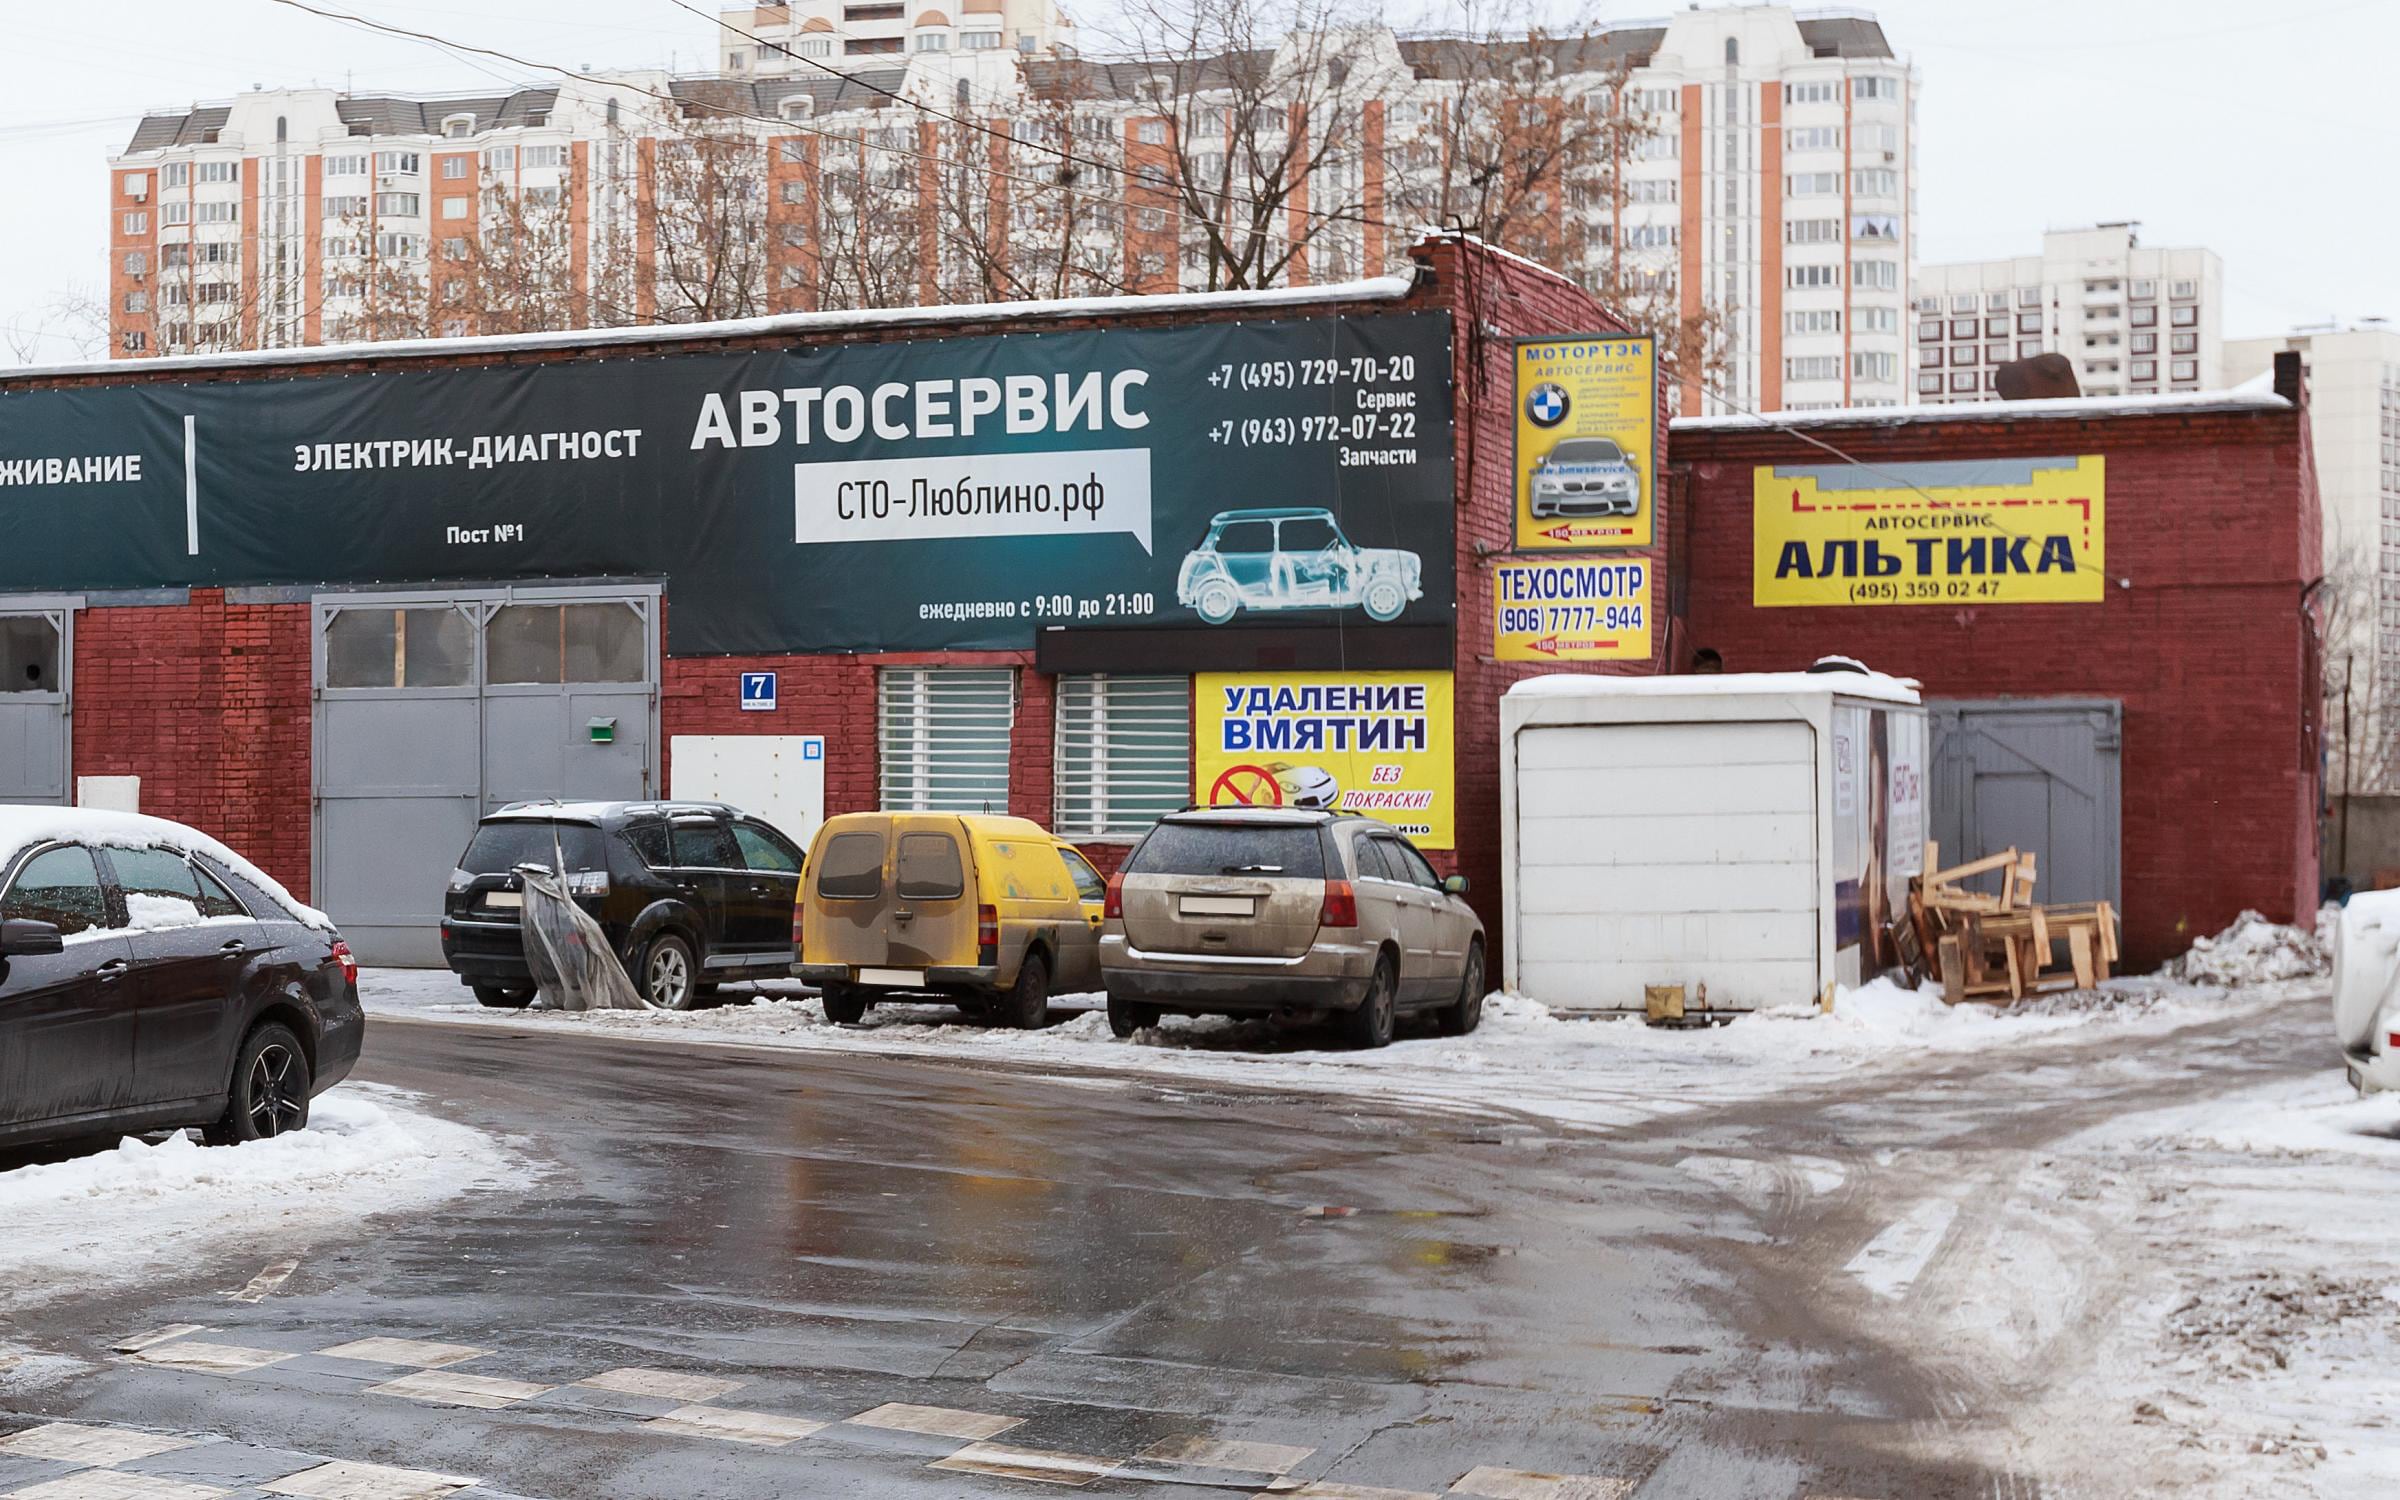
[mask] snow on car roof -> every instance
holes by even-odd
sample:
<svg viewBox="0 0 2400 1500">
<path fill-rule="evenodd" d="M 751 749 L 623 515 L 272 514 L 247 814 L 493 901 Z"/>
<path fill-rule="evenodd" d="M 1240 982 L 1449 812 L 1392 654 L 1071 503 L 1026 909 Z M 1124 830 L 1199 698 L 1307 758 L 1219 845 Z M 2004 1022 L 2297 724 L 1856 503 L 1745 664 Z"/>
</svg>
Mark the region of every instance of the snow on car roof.
<svg viewBox="0 0 2400 1500">
<path fill-rule="evenodd" d="M 1823 672 L 1728 673 L 1648 676 L 1553 674 L 1523 680 L 1508 688 L 1507 697 L 1699 697 L 1754 694 L 1761 695 L 1824 694 L 1869 698 L 1912 705 L 1920 702 L 1918 681 L 1875 672 L 1829 671 Z"/>
<path fill-rule="evenodd" d="M 660 814 L 725 812 L 738 814 L 739 810 L 726 803 L 686 800 L 669 801 L 645 800 L 641 801 L 541 801 L 510 804 L 486 815 L 484 821 L 505 820 L 567 821 L 596 823 L 613 816 L 643 812 Z"/>
<path fill-rule="evenodd" d="M 225 844 L 188 825 L 146 815 L 96 809 L 37 806 L 0 806 L 0 866 L 31 845 L 59 841 L 113 848 L 139 849 L 162 845 L 207 856 L 274 898 L 302 923 L 330 932 L 336 927 L 330 917 L 293 897 L 283 886 Z"/>
</svg>

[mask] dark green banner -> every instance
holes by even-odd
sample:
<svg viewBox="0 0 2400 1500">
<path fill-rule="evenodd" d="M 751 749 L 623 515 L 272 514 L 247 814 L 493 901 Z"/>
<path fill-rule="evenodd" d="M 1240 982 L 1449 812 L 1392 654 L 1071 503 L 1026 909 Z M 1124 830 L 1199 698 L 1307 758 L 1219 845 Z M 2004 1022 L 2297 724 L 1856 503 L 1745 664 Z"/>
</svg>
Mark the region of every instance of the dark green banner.
<svg viewBox="0 0 2400 1500">
<path fill-rule="evenodd" d="M 1446 313 L 927 340 L 733 355 L 628 356 L 543 365 L 204 384 L 143 384 L 0 393 L 0 593 L 210 585 L 376 585 L 630 575 L 665 578 L 676 653 L 1028 648 L 1048 626 L 1450 623 L 1454 614 L 1450 331 Z"/>
</svg>

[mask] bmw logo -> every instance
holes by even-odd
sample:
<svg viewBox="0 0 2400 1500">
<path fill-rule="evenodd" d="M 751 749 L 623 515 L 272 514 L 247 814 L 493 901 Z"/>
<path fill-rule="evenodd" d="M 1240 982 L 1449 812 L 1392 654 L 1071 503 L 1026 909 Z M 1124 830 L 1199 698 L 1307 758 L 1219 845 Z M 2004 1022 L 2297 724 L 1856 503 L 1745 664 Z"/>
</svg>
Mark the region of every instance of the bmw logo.
<svg viewBox="0 0 2400 1500">
<path fill-rule="evenodd" d="M 1544 428 L 1554 427 L 1568 415 L 1569 399 L 1564 387 L 1554 382 L 1544 382 L 1536 387 L 1526 398 L 1526 412 L 1532 423 Z"/>
</svg>

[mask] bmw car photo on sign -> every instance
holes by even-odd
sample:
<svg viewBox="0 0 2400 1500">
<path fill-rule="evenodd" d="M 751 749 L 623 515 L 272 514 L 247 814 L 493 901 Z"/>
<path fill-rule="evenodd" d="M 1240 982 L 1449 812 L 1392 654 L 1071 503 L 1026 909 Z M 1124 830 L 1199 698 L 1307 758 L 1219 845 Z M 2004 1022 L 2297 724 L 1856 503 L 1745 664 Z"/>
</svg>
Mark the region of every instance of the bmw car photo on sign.
<svg viewBox="0 0 2400 1500">
<path fill-rule="evenodd" d="M 913 340 L 292 379 L 89 387 L 0 393 L 0 592 L 664 575 L 672 654 L 1027 648 L 1054 626 L 1453 623 L 1455 606 L 1449 315 L 1391 314 Z"/>
<path fill-rule="evenodd" d="M 1647 547 L 1654 537 L 1656 461 L 1655 342 L 1647 337 L 1590 335 L 1517 341 L 1514 349 L 1516 546 L 1520 551 Z"/>
<path fill-rule="evenodd" d="M 1455 848 L 1453 675 L 1446 672 L 1294 672 L 1202 674 L 1195 679 L 1194 800 L 1209 806 L 1282 806 L 1355 813 L 1389 823 L 1426 850 Z"/>
</svg>

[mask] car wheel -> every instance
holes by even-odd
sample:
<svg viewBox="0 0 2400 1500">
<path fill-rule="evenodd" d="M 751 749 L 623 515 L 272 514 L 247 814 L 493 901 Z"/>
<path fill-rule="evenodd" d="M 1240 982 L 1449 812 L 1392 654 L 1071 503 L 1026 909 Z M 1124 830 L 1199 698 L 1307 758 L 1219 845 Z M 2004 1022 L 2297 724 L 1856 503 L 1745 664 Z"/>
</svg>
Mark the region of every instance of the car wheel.
<svg viewBox="0 0 2400 1500">
<path fill-rule="evenodd" d="M 692 1008 L 699 992 L 692 949 L 685 939 L 671 932 L 660 932 L 643 948 L 633 976 L 639 992 L 654 1008 L 684 1012 Z"/>
<path fill-rule="evenodd" d="M 843 984 L 827 984 L 820 987 L 820 1003 L 828 1021 L 835 1024 L 856 1024 L 862 1019 L 868 1007 L 867 997 L 854 986 Z"/>
<path fill-rule="evenodd" d="M 1221 624 L 1230 621 L 1238 611 L 1240 600 L 1237 592 L 1229 582 L 1217 578 L 1202 586 L 1195 598 L 1194 608 L 1204 621 L 1211 624 Z"/>
<path fill-rule="evenodd" d="M 1356 1008 L 1345 1017 L 1344 1029 L 1351 1044 L 1362 1049 L 1380 1048 L 1392 1041 L 1396 1003 L 1396 966 L 1389 953 L 1379 956 L 1367 993 Z"/>
<path fill-rule="evenodd" d="M 1396 578 L 1380 577 L 1369 584 L 1363 598 L 1364 609 L 1370 618 L 1382 623 L 1396 619 L 1404 610 L 1407 602 L 1406 591 Z"/>
<path fill-rule="evenodd" d="M 1112 1035 L 1120 1039 L 1129 1038 L 1139 1030 L 1154 1026 L 1158 1023 L 1161 1013 L 1157 1006 L 1120 1000 L 1112 996 L 1107 1003 L 1107 1019 Z"/>
<path fill-rule="evenodd" d="M 1016 1030 L 1039 1030 L 1048 1022 L 1049 974 L 1047 961 L 1040 952 L 1029 951 L 1021 962 L 1019 974 L 1015 984 L 1003 999 L 1002 1016 L 1005 1024 Z"/>
<path fill-rule="evenodd" d="M 530 1003 L 536 992 L 532 987 L 479 986 L 473 986 L 473 994 L 480 1005 L 489 1008 L 522 1009 Z"/>
<path fill-rule="evenodd" d="M 253 1029 L 236 1056 L 225 1117 L 203 1130 L 204 1139 L 216 1146 L 270 1138 L 305 1128 L 309 1116 L 312 1076 L 307 1057 L 293 1031 L 277 1022 Z"/>
<path fill-rule="evenodd" d="M 1440 1013 L 1440 1027 L 1445 1034 L 1462 1036 L 1471 1033 L 1479 1026 L 1484 1002 L 1485 976 L 1483 949 L 1479 943 L 1471 946 L 1458 999 Z"/>
</svg>

